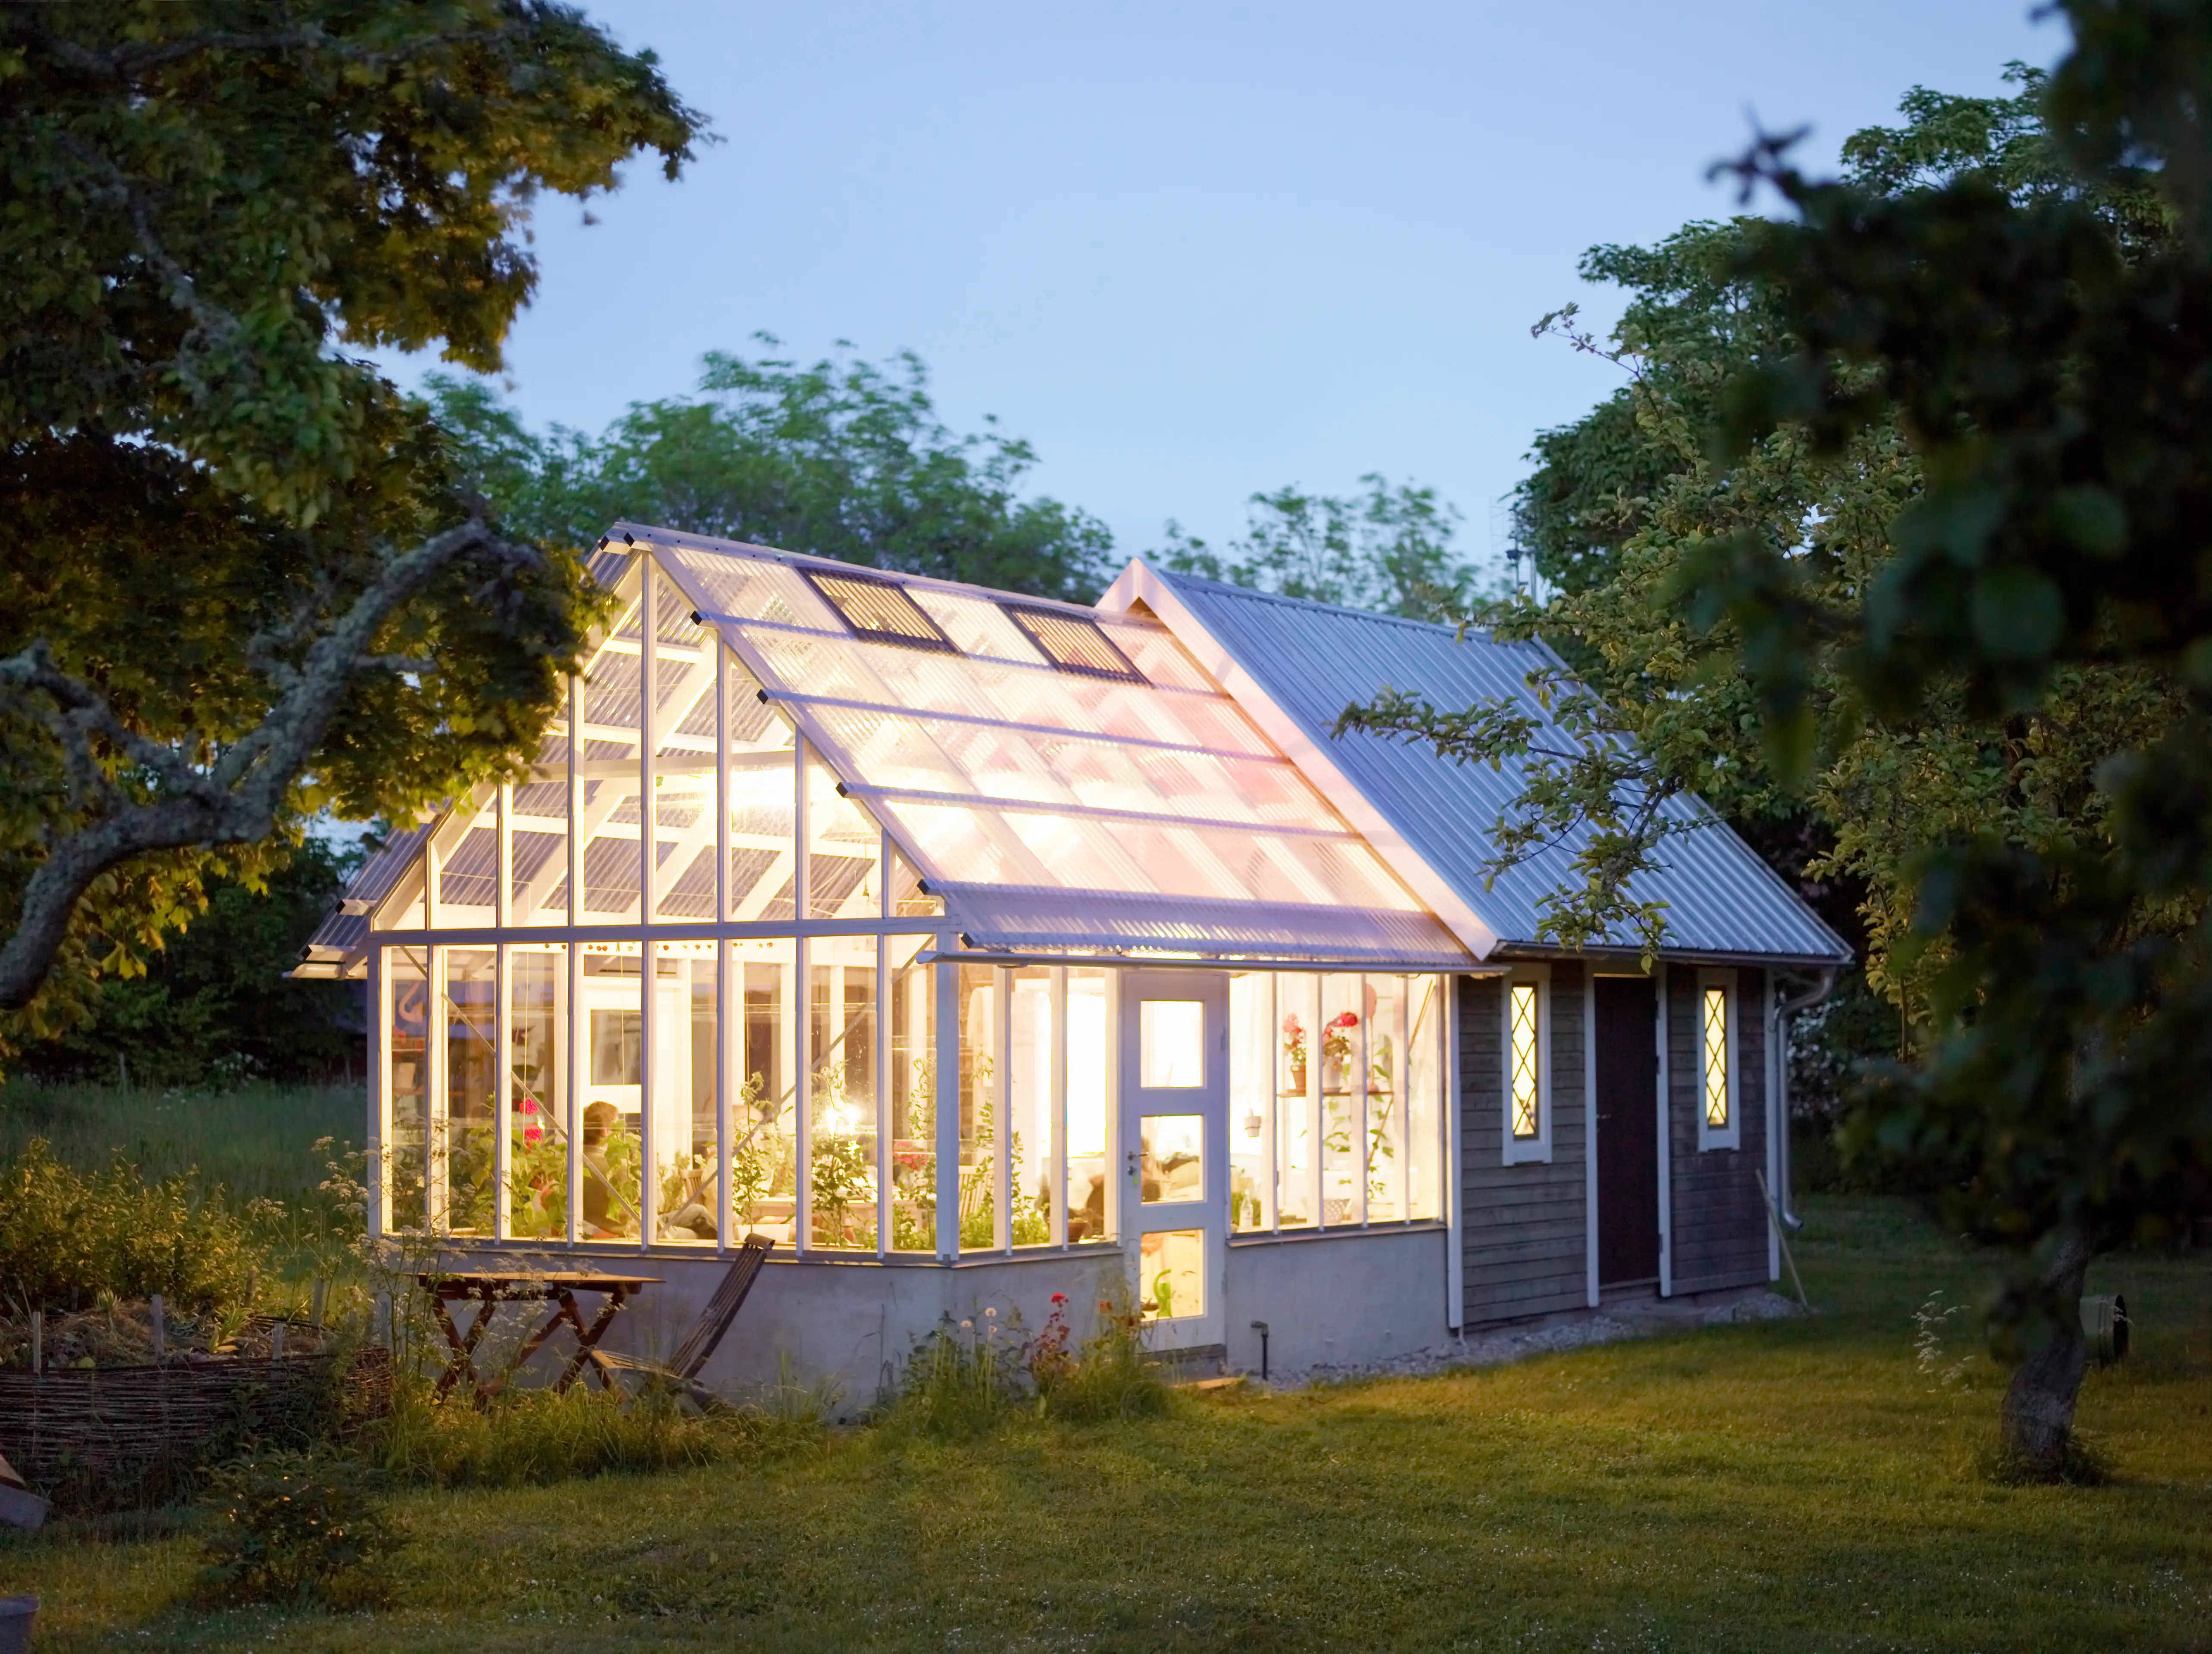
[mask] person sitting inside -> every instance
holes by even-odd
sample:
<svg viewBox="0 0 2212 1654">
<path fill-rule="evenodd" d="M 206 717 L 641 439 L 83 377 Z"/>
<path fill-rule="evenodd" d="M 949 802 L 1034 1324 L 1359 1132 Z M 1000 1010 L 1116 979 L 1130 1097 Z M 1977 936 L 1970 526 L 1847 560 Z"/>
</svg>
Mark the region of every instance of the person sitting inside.
<svg viewBox="0 0 2212 1654">
<path fill-rule="evenodd" d="M 599 1100 L 588 1104 L 583 1113 L 581 1143 L 583 1180 L 581 1195 L 582 1234 L 585 1238 L 623 1238 L 635 1234 L 635 1217 L 630 1201 L 616 1189 L 605 1153 L 609 1134 L 619 1123 L 620 1113 L 613 1104 Z"/>
</svg>

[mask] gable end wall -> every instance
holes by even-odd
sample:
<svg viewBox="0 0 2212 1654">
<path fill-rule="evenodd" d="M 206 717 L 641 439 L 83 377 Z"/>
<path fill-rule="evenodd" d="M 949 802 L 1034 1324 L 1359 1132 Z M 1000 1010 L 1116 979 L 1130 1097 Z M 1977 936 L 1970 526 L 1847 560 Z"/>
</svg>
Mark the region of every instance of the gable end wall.
<svg viewBox="0 0 2212 1654">
<path fill-rule="evenodd" d="M 1459 982 L 1462 1162 L 1465 1323 L 1469 1327 L 1588 1306 L 1583 966 L 1563 961 L 1551 966 L 1552 1158 L 1548 1163 L 1504 1164 L 1503 988 L 1498 978 L 1462 978 Z"/>
</svg>

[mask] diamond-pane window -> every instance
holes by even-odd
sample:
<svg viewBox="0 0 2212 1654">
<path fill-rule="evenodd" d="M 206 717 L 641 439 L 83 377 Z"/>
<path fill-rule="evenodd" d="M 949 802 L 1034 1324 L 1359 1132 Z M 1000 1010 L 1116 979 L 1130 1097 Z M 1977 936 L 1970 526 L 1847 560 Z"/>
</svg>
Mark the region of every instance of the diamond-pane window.
<svg viewBox="0 0 2212 1654">
<path fill-rule="evenodd" d="M 808 567 L 801 571 L 808 581 L 830 601 L 857 637 L 941 654 L 959 653 L 943 631 L 896 582 L 860 575 L 835 574 Z"/>
<path fill-rule="evenodd" d="M 1510 984 L 1509 1002 L 1511 1130 L 1515 1139 L 1533 1140 L 1540 1135 L 1540 1097 L 1538 987 L 1530 982 Z"/>
<path fill-rule="evenodd" d="M 1730 1122 L 1727 997 L 1725 988 L 1714 985 L 1704 988 L 1702 998 L 1702 1043 L 1705 1126 L 1711 1131 L 1727 1131 Z"/>
<path fill-rule="evenodd" d="M 1133 684 L 1147 682 L 1097 623 L 1056 610 L 1002 604 L 1002 608 L 1060 671 Z"/>
</svg>

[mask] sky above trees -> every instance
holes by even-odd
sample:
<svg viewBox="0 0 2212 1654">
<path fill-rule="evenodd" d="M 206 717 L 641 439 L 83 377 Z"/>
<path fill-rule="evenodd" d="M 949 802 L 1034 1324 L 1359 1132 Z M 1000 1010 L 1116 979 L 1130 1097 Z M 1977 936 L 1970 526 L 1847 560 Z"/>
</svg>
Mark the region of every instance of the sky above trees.
<svg viewBox="0 0 2212 1654">
<path fill-rule="evenodd" d="M 1592 243 L 1648 241 L 1733 206 L 1706 167 L 1743 149 L 1753 112 L 1771 127 L 1813 126 L 1805 159 L 1824 167 L 1850 131 L 1890 119 L 1908 86 L 1991 94 L 2007 58 L 2050 63 L 2063 32 L 2031 21 L 2029 0 L 1860 0 L 1853 5 L 1696 0 L 1678 6 L 1583 0 L 1540 6 L 1281 4 L 1138 9 L 683 6 L 590 0 L 625 44 L 652 46 L 726 139 L 673 186 L 643 174 L 592 213 L 549 201 L 536 226 L 544 282 L 511 342 L 512 402 L 530 422 L 602 429 L 631 402 L 689 392 L 702 355 L 767 328 L 808 359 L 845 337 L 872 359 L 911 347 L 929 364 L 940 412 L 958 429 L 995 414 L 1039 452 L 1030 485 L 1103 518 L 1123 555 L 1158 546 L 1167 518 L 1215 544 L 1242 532 L 1248 495 L 1286 485 L 1349 495 L 1369 471 L 1431 484 L 1467 514 L 1466 549 L 1491 556 L 1492 503 L 1520 477 L 1532 433 L 1575 418 L 1617 384 L 1617 370 L 1528 335 L 1536 317 L 1573 298 L 1603 331 L 1618 298 L 1577 280 L 1576 259 Z"/>
</svg>

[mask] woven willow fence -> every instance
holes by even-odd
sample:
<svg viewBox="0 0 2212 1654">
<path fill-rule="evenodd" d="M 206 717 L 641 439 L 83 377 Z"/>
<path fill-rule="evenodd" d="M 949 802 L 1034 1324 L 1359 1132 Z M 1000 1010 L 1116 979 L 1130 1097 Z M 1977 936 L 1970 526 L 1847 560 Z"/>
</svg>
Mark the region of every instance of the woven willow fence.
<svg viewBox="0 0 2212 1654">
<path fill-rule="evenodd" d="M 365 1347 L 346 1353 L 235 1358 L 198 1356 L 161 1365 L 33 1373 L 0 1369 L 0 1451 L 32 1487 L 64 1511 L 87 1511 L 139 1506 L 189 1496 L 197 1490 L 199 1470 L 256 1445 L 303 1447 L 349 1432 L 389 1410 L 392 1377 L 391 1357 L 384 1349 Z"/>
</svg>

